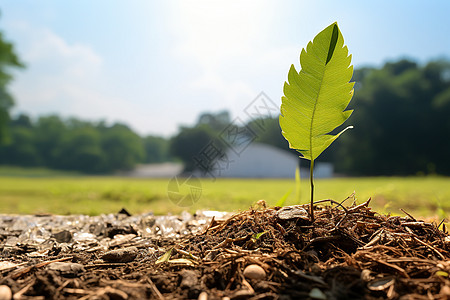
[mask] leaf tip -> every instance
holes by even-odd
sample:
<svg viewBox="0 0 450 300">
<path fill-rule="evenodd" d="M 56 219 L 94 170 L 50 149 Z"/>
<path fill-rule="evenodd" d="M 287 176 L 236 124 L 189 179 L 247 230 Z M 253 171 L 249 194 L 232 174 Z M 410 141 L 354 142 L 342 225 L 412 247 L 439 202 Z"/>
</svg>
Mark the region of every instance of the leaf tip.
<svg viewBox="0 0 450 300">
<path fill-rule="evenodd" d="M 327 56 L 326 63 L 324 64 L 328 64 L 328 63 L 331 59 L 334 53 L 334 52 L 337 42 L 339 34 L 339 30 L 337 24 L 337 22 L 336 22 L 332 24 L 333 28 L 329 46 L 328 54 Z"/>
</svg>

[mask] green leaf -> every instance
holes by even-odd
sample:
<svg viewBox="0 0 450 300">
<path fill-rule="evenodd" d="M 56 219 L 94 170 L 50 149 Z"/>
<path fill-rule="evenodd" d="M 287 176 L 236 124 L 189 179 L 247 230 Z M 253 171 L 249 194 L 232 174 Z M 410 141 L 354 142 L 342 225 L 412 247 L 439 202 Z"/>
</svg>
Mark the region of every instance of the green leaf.
<svg viewBox="0 0 450 300">
<path fill-rule="evenodd" d="M 252 238 L 256 240 L 257 240 L 262 236 L 268 232 L 269 231 L 266 231 L 262 232 L 253 234 Z"/>
<path fill-rule="evenodd" d="M 353 95 L 353 83 L 348 82 L 352 79 L 353 68 L 347 46 L 344 46 L 344 40 L 336 22 L 321 31 L 307 46 L 306 50 L 302 49 L 300 57 L 301 71 L 297 72 L 293 64 L 290 69 L 288 75 L 288 81 L 284 85 L 284 94 L 282 98 L 281 113 L 279 120 L 283 136 L 288 140 L 290 147 L 300 152 L 305 159 L 314 160 L 341 134 L 351 126 L 334 135 L 330 133 L 348 119 L 352 112 L 351 110 L 345 110 Z"/>
<path fill-rule="evenodd" d="M 280 207 L 284 206 L 284 204 L 287 199 L 291 193 L 292 191 L 292 189 L 288 190 L 275 204 L 275 206 Z"/>
<path fill-rule="evenodd" d="M 169 250 L 160 257 L 159 257 L 155 263 L 156 264 L 165 263 L 163 262 L 168 262 L 171 256 L 172 250 L 173 252 L 173 248 L 170 248 Z"/>
</svg>

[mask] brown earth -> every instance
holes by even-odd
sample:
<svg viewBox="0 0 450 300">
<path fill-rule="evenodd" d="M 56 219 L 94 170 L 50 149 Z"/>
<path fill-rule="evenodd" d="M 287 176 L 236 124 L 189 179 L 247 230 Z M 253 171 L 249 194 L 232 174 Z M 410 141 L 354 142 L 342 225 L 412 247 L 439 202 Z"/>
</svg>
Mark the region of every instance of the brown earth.
<svg viewBox="0 0 450 300">
<path fill-rule="evenodd" d="M 404 217 L 380 215 L 370 209 L 369 202 L 346 207 L 329 199 L 316 204 L 315 221 L 312 225 L 308 215 L 308 205 L 268 208 L 262 203 L 249 210 L 220 219 L 200 214 L 196 216 L 189 215 L 156 217 L 151 215 L 131 216 L 124 210 L 120 214 L 98 217 L 74 216 L 0 216 L 0 299 L 108 299 L 423 299 L 450 299 L 450 238 L 444 226 L 417 220 L 408 214 Z"/>
</svg>

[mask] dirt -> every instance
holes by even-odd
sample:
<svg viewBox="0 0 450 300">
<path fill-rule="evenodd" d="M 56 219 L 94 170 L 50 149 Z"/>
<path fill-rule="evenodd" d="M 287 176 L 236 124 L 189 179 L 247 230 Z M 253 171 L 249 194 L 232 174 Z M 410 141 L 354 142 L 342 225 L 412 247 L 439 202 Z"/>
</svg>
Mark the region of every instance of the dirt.
<svg viewBox="0 0 450 300">
<path fill-rule="evenodd" d="M 119 214 L 94 217 L 80 216 L 0 216 L 0 299 L 98 299 L 363 299 L 450 299 L 450 237 L 443 225 L 421 221 L 406 213 L 404 217 L 382 215 L 371 210 L 368 202 L 359 205 L 353 204 L 348 206 L 328 200 L 315 204 L 315 223 L 310 222 L 308 205 L 267 208 L 263 202 L 249 210 L 225 216 L 208 212 L 189 215 L 156 217 L 150 214 L 133 216 L 124 210 Z"/>
</svg>

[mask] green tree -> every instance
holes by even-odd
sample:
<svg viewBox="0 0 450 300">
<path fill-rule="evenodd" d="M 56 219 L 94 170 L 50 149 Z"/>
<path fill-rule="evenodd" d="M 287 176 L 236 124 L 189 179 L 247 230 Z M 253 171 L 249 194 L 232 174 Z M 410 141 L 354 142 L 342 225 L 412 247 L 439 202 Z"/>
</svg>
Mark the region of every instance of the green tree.
<svg viewBox="0 0 450 300">
<path fill-rule="evenodd" d="M 147 136 L 143 138 L 143 142 L 145 151 L 145 163 L 158 163 L 170 160 L 169 153 L 169 141 L 163 137 L 153 136 Z"/>
<path fill-rule="evenodd" d="M 24 126 L 15 126 L 10 129 L 10 143 L 4 146 L 0 147 L 0 164 L 21 166 L 25 167 L 30 166 L 39 166 L 42 162 L 35 145 L 34 135 L 32 129 Z"/>
<path fill-rule="evenodd" d="M 30 130 L 33 126 L 31 119 L 28 115 L 24 114 L 19 114 L 16 118 L 11 120 L 11 126 L 13 127 L 17 126 L 21 126 L 26 128 L 30 128 Z"/>
<path fill-rule="evenodd" d="M 89 173 L 97 173 L 103 171 L 104 165 L 104 153 L 102 152 L 100 134 L 98 130 L 91 126 L 84 126 L 67 131 L 60 141 L 60 146 L 54 151 L 55 155 L 55 164 L 59 169 L 74 170 Z"/>
<path fill-rule="evenodd" d="M 351 135 L 343 136 L 337 149 L 335 158 L 337 170 L 343 172 L 356 175 L 410 175 L 420 173 L 431 173 L 450 174 L 448 155 L 450 151 L 449 138 L 450 129 L 448 119 L 450 96 L 446 92 L 450 87 L 450 67 L 448 62 L 442 61 L 433 61 L 421 67 L 414 62 L 405 60 L 387 63 L 382 69 L 366 69 L 363 73 L 359 73 L 360 79 L 356 86 L 357 90 L 353 104 L 355 111 L 352 121 L 356 126 Z"/>
<path fill-rule="evenodd" d="M 46 116 L 39 117 L 37 121 L 34 129 L 35 141 L 37 150 L 39 155 L 42 159 L 43 164 L 47 167 L 54 168 L 59 168 L 57 160 L 57 155 L 62 152 L 59 150 L 63 137 L 67 132 L 67 127 L 64 121 L 59 118 L 61 117 L 54 115 Z"/>
<path fill-rule="evenodd" d="M 179 133 L 171 139 L 170 146 L 170 153 L 174 156 L 182 160 L 184 164 L 184 171 L 192 171 L 199 168 L 198 162 L 195 160 L 196 156 L 200 158 L 205 166 L 203 169 L 208 169 L 213 161 L 201 157 L 202 150 L 210 143 L 216 140 L 215 134 L 206 126 L 198 126 L 193 128 L 181 127 Z"/>
<path fill-rule="evenodd" d="M 231 123 L 231 120 L 230 115 L 228 111 L 221 111 L 217 113 L 208 113 L 210 112 L 202 113 L 199 117 L 196 126 L 206 126 L 211 130 L 214 132 L 218 133 L 222 131 L 225 127 Z"/>
<path fill-rule="evenodd" d="M 16 54 L 12 43 L 8 42 L 5 40 L 3 32 L 0 31 L 0 144 L 7 142 L 7 126 L 10 118 L 9 111 L 14 103 L 13 98 L 8 90 L 8 84 L 12 81 L 13 77 L 11 74 L 11 68 L 23 68 L 24 64 L 21 62 Z"/>
<path fill-rule="evenodd" d="M 146 154 L 144 148 L 144 140 L 125 125 L 119 124 L 108 126 L 103 122 L 94 123 L 75 118 L 63 119 L 55 115 L 39 117 L 34 123 L 27 115 L 20 115 L 10 121 L 11 131 L 11 144 L 0 148 L 0 164 L 27 166 L 39 165 L 55 169 L 73 170 L 88 173 L 107 173 L 119 170 L 131 169 L 138 163 L 143 162 Z M 163 154 L 167 152 L 161 148 L 159 159 L 164 159 Z M 167 147 L 167 141 L 161 139 L 162 146 Z M 159 140 L 156 136 L 154 140 Z"/>
<path fill-rule="evenodd" d="M 105 159 L 105 171 L 111 172 L 117 170 L 130 170 L 138 163 L 143 162 L 145 158 L 145 152 L 142 139 L 127 126 L 122 124 L 115 124 L 109 128 L 104 128 L 100 131 L 102 139 L 101 144 Z"/>
</svg>

